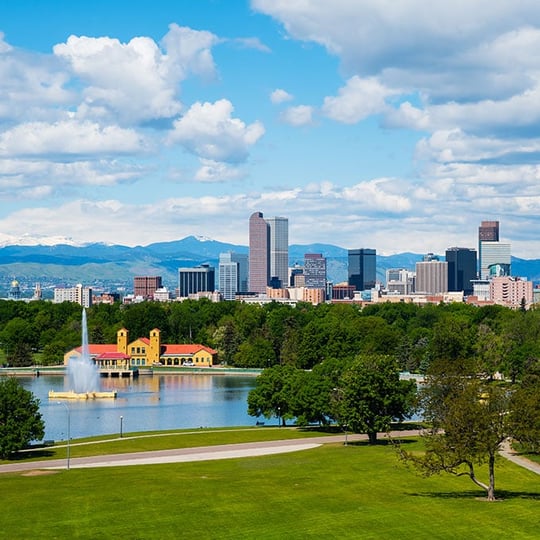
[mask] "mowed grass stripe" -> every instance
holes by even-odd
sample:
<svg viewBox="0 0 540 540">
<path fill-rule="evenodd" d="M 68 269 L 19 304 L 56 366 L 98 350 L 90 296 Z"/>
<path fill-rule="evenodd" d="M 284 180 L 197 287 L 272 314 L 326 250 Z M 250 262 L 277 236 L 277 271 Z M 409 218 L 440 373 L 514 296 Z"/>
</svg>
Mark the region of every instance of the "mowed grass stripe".
<svg viewBox="0 0 540 540">
<path fill-rule="evenodd" d="M 497 483 L 504 498 L 502 502 L 488 503 L 468 479 L 443 476 L 424 479 L 403 467 L 390 446 L 328 444 L 315 449 L 287 454 L 218 461 L 94 469 L 77 469 L 39 476 L 1 475 L 1 537 L 13 539 L 42 538 L 67 538 L 94 539 L 107 538 L 214 539 L 405 538 L 493 538 L 503 533 L 509 538 L 537 538 L 539 521 L 540 484 L 536 475 L 501 459 L 497 469 Z"/>
</svg>

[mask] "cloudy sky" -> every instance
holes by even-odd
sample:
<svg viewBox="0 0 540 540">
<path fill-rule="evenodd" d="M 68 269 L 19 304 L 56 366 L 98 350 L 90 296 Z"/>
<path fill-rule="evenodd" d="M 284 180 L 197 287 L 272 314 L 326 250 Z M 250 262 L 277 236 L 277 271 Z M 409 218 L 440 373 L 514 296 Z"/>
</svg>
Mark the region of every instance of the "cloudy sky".
<svg viewBox="0 0 540 540">
<path fill-rule="evenodd" d="M 406 251 L 439 253 L 452 246 L 476 247 L 479 221 L 493 219 L 501 221 L 501 239 L 512 243 L 513 256 L 540 258 L 540 3 L 536 0 L 456 0 L 447 3 L 428 0 L 128 0 L 80 2 L 56 0 L 20 0 L 0 4 L 0 243 L 67 237 L 78 243 L 98 241 L 138 246 L 196 235 L 247 245 L 249 215 L 255 211 L 289 217 L 290 243 L 332 243 L 346 248 L 371 247 L 384 254 Z"/>
</svg>

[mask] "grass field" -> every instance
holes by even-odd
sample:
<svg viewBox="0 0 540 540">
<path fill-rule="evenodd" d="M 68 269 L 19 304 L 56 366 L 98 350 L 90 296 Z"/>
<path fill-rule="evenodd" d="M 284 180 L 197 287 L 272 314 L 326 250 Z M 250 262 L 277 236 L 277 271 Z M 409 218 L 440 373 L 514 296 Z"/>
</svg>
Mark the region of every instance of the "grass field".
<svg viewBox="0 0 540 540">
<path fill-rule="evenodd" d="M 426 479 L 418 477 L 399 463 L 392 447 L 384 444 L 373 447 L 361 444 L 328 444 L 312 450 L 269 456 L 218 461 L 108 468 L 62 470 L 51 474 L 0 474 L 0 538 L 18 539 L 65 538 L 92 539 L 124 538 L 137 539 L 304 539 L 316 538 L 405 539 L 465 538 L 486 539 L 503 535 L 507 538 L 538 538 L 539 526 L 540 484 L 538 476 L 502 459 L 497 465 L 498 502 L 488 503 L 468 479 L 443 476 Z M 222 433 L 222 442 L 229 442 L 230 434 Z M 204 433 L 202 439 L 195 444 L 207 444 Z"/>
</svg>

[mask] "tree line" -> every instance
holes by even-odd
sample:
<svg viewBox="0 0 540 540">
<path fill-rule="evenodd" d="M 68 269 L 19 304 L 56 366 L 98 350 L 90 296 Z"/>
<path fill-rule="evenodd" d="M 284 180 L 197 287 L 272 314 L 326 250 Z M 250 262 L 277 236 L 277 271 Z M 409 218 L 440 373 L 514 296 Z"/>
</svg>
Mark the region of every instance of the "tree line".
<svg viewBox="0 0 540 540">
<path fill-rule="evenodd" d="M 363 308 L 350 304 L 323 304 L 315 306 L 301 302 L 295 307 L 275 302 L 261 306 L 235 302 L 214 303 L 204 300 L 167 303 L 147 302 L 132 305 L 100 304 L 87 309 L 90 343 L 116 343 L 116 331 L 123 327 L 127 329 L 132 339 L 148 336 L 151 329 L 160 328 L 163 343 L 201 343 L 217 350 L 221 362 L 232 366 L 264 368 L 279 364 L 310 370 L 325 359 L 338 358 L 353 358 L 360 353 L 393 356 L 402 371 L 425 373 L 431 363 L 440 359 L 454 359 L 473 355 L 479 360 L 480 368 L 491 378 L 498 372 L 516 381 L 540 358 L 540 310 L 516 311 L 500 306 L 475 307 L 465 304 L 418 305 L 386 303 L 370 305 Z M 47 365 L 61 363 L 64 353 L 81 343 L 81 309 L 79 305 L 67 302 L 57 304 L 41 301 L 27 303 L 4 300 L 0 302 L 0 347 L 10 365 L 28 365 L 34 362 Z"/>
<path fill-rule="evenodd" d="M 310 370 L 327 358 L 352 358 L 361 353 L 393 356 L 402 371 L 425 373 L 434 360 L 476 356 L 480 369 L 490 377 L 500 373 L 516 382 L 540 357 L 540 310 L 516 311 L 500 306 L 475 307 L 463 303 L 419 306 L 411 304 L 382 303 L 362 307 L 351 304 L 323 304 L 315 306 L 303 302 L 294 307 L 275 302 L 261 306 L 235 302 L 214 303 L 204 300 L 167 303 L 149 302 L 129 305 L 115 304 L 99 304 L 87 309 L 90 343 L 116 343 L 116 331 L 123 327 L 127 329 L 132 339 L 148 336 L 151 329 L 160 328 L 163 343 L 201 343 L 217 350 L 221 362 L 232 366 L 264 368 L 279 364 Z M 0 302 L 0 347 L 10 365 L 28 365 L 34 362 L 47 365 L 61 363 L 64 353 L 81 343 L 81 309 L 79 305 L 67 302 L 57 304 L 41 301 L 27 303 L 4 300 Z"/>
</svg>

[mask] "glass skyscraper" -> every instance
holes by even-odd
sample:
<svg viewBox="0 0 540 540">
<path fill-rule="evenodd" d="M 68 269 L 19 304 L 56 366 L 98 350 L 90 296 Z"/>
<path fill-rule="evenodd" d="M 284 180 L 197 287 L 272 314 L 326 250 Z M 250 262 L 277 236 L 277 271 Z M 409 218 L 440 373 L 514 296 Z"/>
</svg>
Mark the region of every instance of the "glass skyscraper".
<svg viewBox="0 0 540 540">
<path fill-rule="evenodd" d="M 363 291 L 375 287 L 376 281 L 376 249 L 354 249 L 348 251 L 348 284 L 355 287 L 355 291 Z"/>
</svg>

